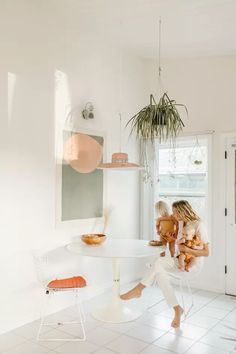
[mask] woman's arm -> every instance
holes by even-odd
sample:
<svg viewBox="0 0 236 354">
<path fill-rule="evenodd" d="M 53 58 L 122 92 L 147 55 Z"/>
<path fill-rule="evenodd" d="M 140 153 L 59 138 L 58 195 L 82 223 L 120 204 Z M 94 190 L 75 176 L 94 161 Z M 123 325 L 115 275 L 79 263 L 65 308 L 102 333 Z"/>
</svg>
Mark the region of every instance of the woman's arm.
<svg viewBox="0 0 236 354">
<path fill-rule="evenodd" d="M 195 245 L 191 247 L 193 248 L 191 249 L 196 250 L 202 250 L 203 248 L 203 244 L 202 246 L 200 245 Z"/>
<path fill-rule="evenodd" d="M 184 245 L 180 244 L 178 247 L 181 252 L 185 252 L 191 255 L 196 257 L 200 257 L 202 256 L 207 257 L 209 254 L 209 249 L 208 244 L 203 244 L 203 249 L 199 250 L 194 250 Z"/>
</svg>

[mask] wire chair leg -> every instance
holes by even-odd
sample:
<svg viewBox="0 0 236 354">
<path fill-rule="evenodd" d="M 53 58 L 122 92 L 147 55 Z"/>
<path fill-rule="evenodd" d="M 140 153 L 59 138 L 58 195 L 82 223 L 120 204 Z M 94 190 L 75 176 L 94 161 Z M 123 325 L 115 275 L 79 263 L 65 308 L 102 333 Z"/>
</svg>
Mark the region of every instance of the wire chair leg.
<svg viewBox="0 0 236 354">
<path fill-rule="evenodd" d="M 41 331 L 45 321 L 45 319 L 49 305 L 51 298 L 52 294 L 47 289 L 46 294 L 47 298 L 42 311 L 41 314 L 41 316 L 39 328 L 37 333 L 36 340 L 38 341 L 43 340 L 40 337 Z"/>
<path fill-rule="evenodd" d="M 83 323 L 85 323 L 86 319 L 83 305 L 81 300 L 79 298 L 79 304 L 82 316 Z"/>
<path fill-rule="evenodd" d="M 83 336 L 82 337 L 77 339 L 79 341 L 84 341 L 86 340 L 85 327 L 84 329 L 85 316 L 84 311 L 81 300 L 80 299 L 78 293 L 78 291 L 77 290 L 75 294 L 76 300 L 76 305 L 78 313 L 81 326 Z"/>
<path fill-rule="evenodd" d="M 81 337 L 71 338 L 43 338 L 40 336 L 42 329 L 43 326 L 52 326 L 57 324 L 55 323 L 45 323 L 45 318 L 47 314 L 48 306 L 52 295 L 55 294 L 47 290 L 46 293 L 48 296 L 46 304 L 42 312 L 41 321 L 40 319 L 40 324 L 36 338 L 39 341 L 84 341 L 86 340 L 85 327 L 84 329 L 85 316 L 81 301 L 80 300 L 77 289 L 75 292 L 75 302 L 79 317 L 79 322 L 75 321 L 64 322 L 62 323 L 56 323 L 59 324 L 80 324 L 81 326 L 82 331 L 82 335 Z"/>
<path fill-rule="evenodd" d="M 184 312 L 184 316 L 185 316 L 186 310 L 185 302 L 184 298 L 183 289 L 184 291 L 183 286 L 183 281 L 181 278 L 179 281 L 179 285 L 181 296 L 181 300 Z"/>
<path fill-rule="evenodd" d="M 189 296 L 191 300 L 190 306 L 189 307 L 185 314 L 185 319 L 187 318 L 194 305 L 194 300 L 192 290 L 190 284 L 188 280 L 186 280 L 186 286 L 188 290 Z"/>
<path fill-rule="evenodd" d="M 76 307 L 80 320 L 81 321 L 84 323 L 85 323 L 86 319 L 84 310 L 83 305 L 77 290 L 75 292 L 75 303 L 74 303 Z M 81 317 L 80 319 L 80 315 L 81 313 Z"/>
</svg>

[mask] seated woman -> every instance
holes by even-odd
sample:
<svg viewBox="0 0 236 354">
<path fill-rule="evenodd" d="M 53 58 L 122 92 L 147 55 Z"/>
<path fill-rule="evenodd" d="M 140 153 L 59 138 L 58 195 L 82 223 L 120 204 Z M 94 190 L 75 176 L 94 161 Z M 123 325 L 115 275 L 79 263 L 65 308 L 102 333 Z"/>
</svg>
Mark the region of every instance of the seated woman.
<svg viewBox="0 0 236 354">
<path fill-rule="evenodd" d="M 159 258 L 159 256 L 150 269 L 145 277 L 131 290 L 121 296 L 122 301 L 140 297 L 144 288 L 153 284 L 155 280 L 162 291 L 165 298 L 169 306 L 173 308 L 174 312 L 174 317 L 171 326 L 177 329 L 180 325 L 180 322 L 183 311 L 176 298 L 174 289 L 171 284 L 168 273 L 172 273 L 180 276 L 184 275 L 178 267 L 178 258 L 174 257 L 165 257 Z M 204 223 L 202 222 L 200 218 L 194 211 L 188 201 L 183 200 L 172 203 L 173 217 L 184 226 L 191 226 L 200 237 L 203 245 L 201 250 L 194 250 L 180 243 L 178 246 L 180 252 L 185 252 L 198 258 L 194 266 L 190 268 L 189 275 L 199 272 L 202 266 L 202 261 L 201 257 L 206 257 L 209 255 L 209 251 L 208 247 L 209 241 Z M 182 232 L 180 227 L 178 233 Z"/>
</svg>

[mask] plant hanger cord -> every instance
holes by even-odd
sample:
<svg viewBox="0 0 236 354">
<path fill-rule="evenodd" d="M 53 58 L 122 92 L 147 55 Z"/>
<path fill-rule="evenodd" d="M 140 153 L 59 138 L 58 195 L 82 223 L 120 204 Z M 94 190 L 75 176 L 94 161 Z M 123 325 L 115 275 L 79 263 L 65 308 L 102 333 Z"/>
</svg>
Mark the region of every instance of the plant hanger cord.
<svg viewBox="0 0 236 354">
<path fill-rule="evenodd" d="M 159 20 L 159 24 L 158 29 L 159 27 L 158 38 L 158 91 L 160 92 L 156 92 L 161 96 L 164 91 L 164 87 L 161 76 L 162 69 L 161 64 L 161 37 L 162 21 L 160 16 Z"/>
<path fill-rule="evenodd" d="M 119 140 L 119 152 L 121 152 L 122 142 L 122 120 L 121 113 L 119 113 L 120 121 L 120 125 Z"/>
<path fill-rule="evenodd" d="M 119 58 L 119 112 L 119 152 L 121 152 L 122 144 L 122 121 L 123 101 L 123 94 L 122 90 L 123 84 L 123 24 L 122 20 L 123 8 L 123 3 L 121 0 L 120 7 L 120 22 L 119 20 L 120 28 L 120 34 L 121 38 L 120 39 Z"/>
<path fill-rule="evenodd" d="M 189 161 L 191 164 L 200 165 L 201 165 L 203 161 L 205 156 L 204 157 L 204 152 L 202 146 L 200 145 L 198 136 L 196 134 L 195 139 L 195 143 L 190 153 L 188 159 L 189 157 Z"/>
</svg>

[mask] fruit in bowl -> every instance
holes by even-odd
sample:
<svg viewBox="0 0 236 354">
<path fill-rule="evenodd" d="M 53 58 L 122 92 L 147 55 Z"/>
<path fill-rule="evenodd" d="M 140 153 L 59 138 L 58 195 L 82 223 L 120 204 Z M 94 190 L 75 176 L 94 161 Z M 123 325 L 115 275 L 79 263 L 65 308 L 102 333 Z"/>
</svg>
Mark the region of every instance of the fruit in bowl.
<svg viewBox="0 0 236 354">
<path fill-rule="evenodd" d="M 104 234 L 85 234 L 81 236 L 82 241 L 89 245 L 98 245 L 103 243 L 106 239 L 106 235 Z"/>
</svg>

